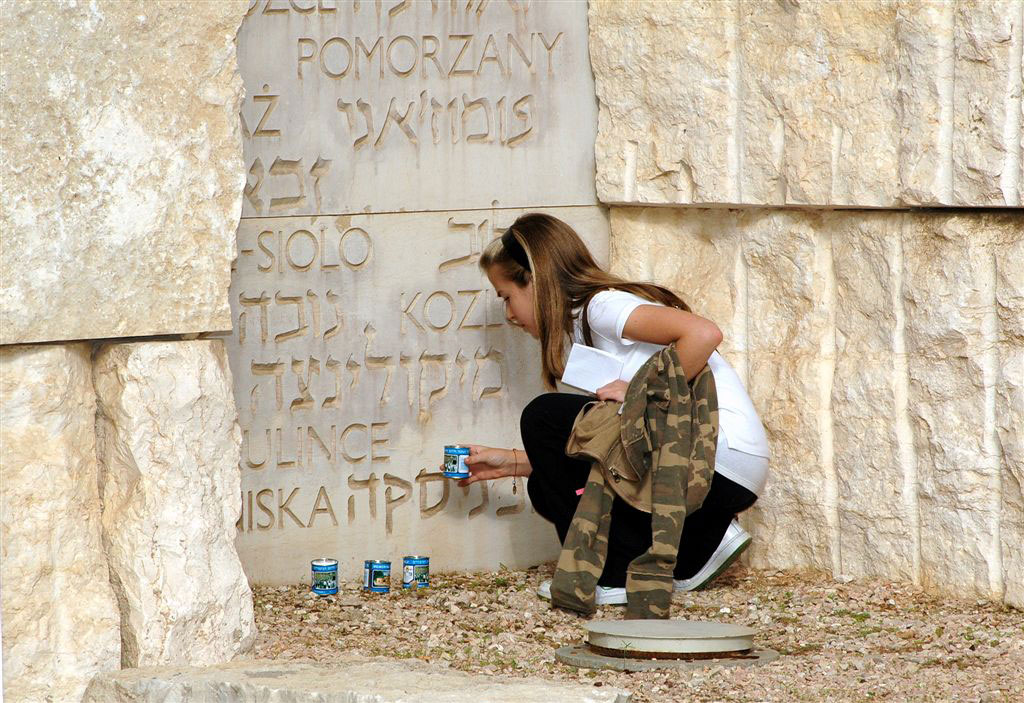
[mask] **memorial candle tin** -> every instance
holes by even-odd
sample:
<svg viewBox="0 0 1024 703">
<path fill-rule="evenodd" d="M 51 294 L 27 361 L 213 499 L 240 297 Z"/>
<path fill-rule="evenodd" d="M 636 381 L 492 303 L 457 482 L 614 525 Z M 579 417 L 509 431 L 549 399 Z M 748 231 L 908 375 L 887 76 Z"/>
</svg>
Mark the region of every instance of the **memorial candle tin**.
<svg viewBox="0 0 1024 703">
<path fill-rule="evenodd" d="M 311 562 L 311 588 L 313 592 L 319 595 L 332 595 L 338 593 L 338 561 L 334 559 L 324 558 L 316 559 Z"/>
<path fill-rule="evenodd" d="M 387 593 L 390 591 L 391 561 L 375 560 L 370 562 L 370 578 L 368 591 L 374 593 Z"/>
<path fill-rule="evenodd" d="M 405 556 L 403 559 L 403 589 L 420 589 L 429 587 L 429 557 L 421 556 Z"/>
<path fill-rule="evenodd" d="M 469 470 L 466 466 L 465 461 L 470 452 L 469 447 L 461 445 L 446 445 L 444 448 L 443 474 L 447 477 L 457 479 L 468 478 L 470 474 Z"/>
</svg>

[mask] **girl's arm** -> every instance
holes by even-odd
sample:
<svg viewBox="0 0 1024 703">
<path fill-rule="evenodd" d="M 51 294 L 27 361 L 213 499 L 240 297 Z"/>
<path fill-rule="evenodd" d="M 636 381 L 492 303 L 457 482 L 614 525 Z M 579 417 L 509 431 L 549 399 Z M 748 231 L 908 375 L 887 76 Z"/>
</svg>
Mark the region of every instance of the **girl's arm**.
<svg viewBox="0 0 1024 703">
<path fill-rule="evenodd" d="M 721 331 L 713 322 L 692 313 L 675 308 L 653 305 L 639 305 L 629 316 L 623 329 L 623 337 L 636 341 L 665 345 L 674 344 L 683 369 L 688 380 L 692 380 L 703 368 L 723 338 Z"/>
</svg>

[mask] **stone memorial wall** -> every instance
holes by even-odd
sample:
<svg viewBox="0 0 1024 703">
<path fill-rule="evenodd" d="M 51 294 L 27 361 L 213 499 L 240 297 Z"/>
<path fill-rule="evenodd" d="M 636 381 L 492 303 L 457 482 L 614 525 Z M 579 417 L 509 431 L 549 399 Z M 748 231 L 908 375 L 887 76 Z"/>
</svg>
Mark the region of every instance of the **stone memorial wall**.
<svg viewBox="0 0 1024 703">
<path fill-rule="evenodd" d="M 310 558 L 338 557 L 343 577 L 356 578 L 366 557 L 400 561 L 403 554 L 429 554 L 434 570 L 524 566 L 555 557 L 557 544 L 551 527 L 531 512 L 522 484 L 514 496 L 510 479 L 461 489 L 438 470 L 444 445 L 460 442 L 519 447 L 518 412 L 540 390 L 538 344 L 511 325 L 477 262 L 481 249 L 525 210 L 549 211 L 574 225 L 600 260 L 607 260 L 608 217 L 595 203 L 593 146 L 597 112 L 587 46 L 586 3 L 487 2 L 284 2 L 252 1 L 239 33 L 239 63 L 248 92 L 241 113 L 247 183 L 230 296 L 234 329 L 228 345 L 242 430 L 242 509 L 237 543 L 250 580 L 284 584 L 308 577 Z"/>
</svg>

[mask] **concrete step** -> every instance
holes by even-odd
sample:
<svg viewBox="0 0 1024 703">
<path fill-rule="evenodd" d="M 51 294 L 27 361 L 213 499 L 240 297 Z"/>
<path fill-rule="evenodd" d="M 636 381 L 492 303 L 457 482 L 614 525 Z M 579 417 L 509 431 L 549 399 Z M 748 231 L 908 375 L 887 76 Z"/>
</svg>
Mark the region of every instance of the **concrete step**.
<svg viewBox="0 0 1024 703">
<path fill-rule="evenodd" d="M 622 690 L 578 684 L 558 683 L 535 678 L 514 678 L 470 674 L 411 660 L 360 660 L 324 663 L 260 660 L 238 661 L 210 667 L 154 667 L 122 670 L 98 675 L 87 689 L 82 703 L 247 703 L 254 701 L 265 703 L 419 703 L 425 700 L 442 703 L 630 703 L 632 695 Z"/>
</svg>

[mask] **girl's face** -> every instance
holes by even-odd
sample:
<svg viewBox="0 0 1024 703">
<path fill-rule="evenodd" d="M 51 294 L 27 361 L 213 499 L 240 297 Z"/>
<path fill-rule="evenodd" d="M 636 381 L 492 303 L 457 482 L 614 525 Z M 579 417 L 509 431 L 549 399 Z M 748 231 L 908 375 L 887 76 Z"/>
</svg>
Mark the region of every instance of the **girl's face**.
<svg viewBox="0 0 1024 703">
<path fill-rule="evenodd" d="M 510 323 L 523 329 L 535 338 L 539 337 L 534 311 L 534 287 L 532 281 L 524 287 L 520 287 L 514 282 L 505 277 L 498 266 L 493 266 L 487 270 L 488 278 L 495 289 L 498 296 L 504 300 L 506 318 Z"/>
</svg>

